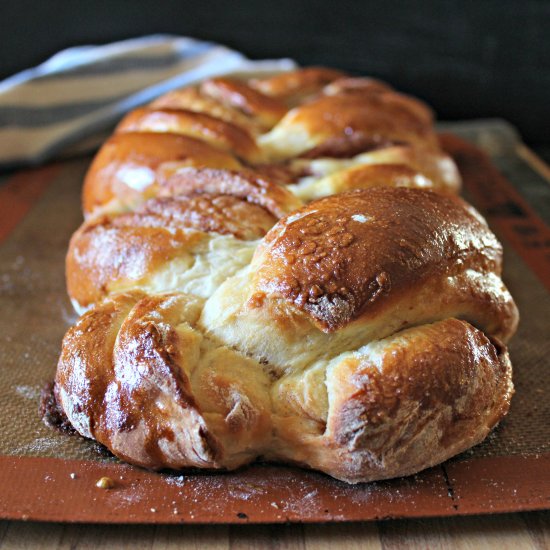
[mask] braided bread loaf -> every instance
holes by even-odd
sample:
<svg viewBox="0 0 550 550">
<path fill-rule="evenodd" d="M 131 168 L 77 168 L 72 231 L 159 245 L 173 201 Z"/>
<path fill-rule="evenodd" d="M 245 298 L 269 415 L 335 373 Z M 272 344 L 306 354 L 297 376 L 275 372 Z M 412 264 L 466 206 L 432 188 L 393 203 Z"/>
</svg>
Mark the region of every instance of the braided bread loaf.
<svg viewBox="0 0 550 550">
<path fill-rule="evenodd" d="M 516 329 L 518 312 L 501 279 L 502 248 L 480 215 L 456 195 L 461 182 L 454 162 L 439 148 L 430 110 L 417 100 L 398 94 L 380 81 L 349 77 L 331 69 L 309 68 L 268 78 L 245 81 L 220 78 L 170 93 L 126 116 L 95 158 L 83 186 L 84 223 L 71 240 L 67 261 L 68 290 L 77 310 L 87 310 L 64 339 L 55 382 L 55 397 L 75 429 L 85 437 L 96 439 L 123 460 L 150 468 L 187 468 L 232 469 L 259 458 L 313 467 L 350 483 L 412 474 L 479 443 L 507 411 L 512 391 L 511 368 L 505 345 Z"/>
</svg>

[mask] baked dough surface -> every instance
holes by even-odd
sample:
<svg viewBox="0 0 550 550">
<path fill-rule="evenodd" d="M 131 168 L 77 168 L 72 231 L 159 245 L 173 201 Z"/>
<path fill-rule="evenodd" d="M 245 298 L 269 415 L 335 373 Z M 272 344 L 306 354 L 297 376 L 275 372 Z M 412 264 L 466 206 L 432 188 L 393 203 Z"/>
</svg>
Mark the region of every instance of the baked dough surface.
<svg viewBox="0 0 550 550">
<path fill-rule="evenodd" d="M 395 92 L 388 85 L 369 78 L 351 78 L 333 69 L 307 68 L 269 78 L 244 81 L 220 78 L 170 93 L 127 115 L 93 160 L 83 188 L 84 223 L 72 238 L 67 257 L 68 292 L 81 317 L 64 338 L 55 384 L 56 399 L 74 428 L 83 436 L 97 440 L 123 460 L 149 468 L 183 468 L 232 469 L 258 459 L 295 463 L 353 483 L 411 474 L 438 463 L 480 442 L 507 412 L 513 388 L 506 344 L 516 330 L 519 313 L 501 278 L 502 247 L 479 213 L 459 197 L 460 177 L 452 159 L 440 149 L 430 109 L 420 101 Z"/>
</svg>

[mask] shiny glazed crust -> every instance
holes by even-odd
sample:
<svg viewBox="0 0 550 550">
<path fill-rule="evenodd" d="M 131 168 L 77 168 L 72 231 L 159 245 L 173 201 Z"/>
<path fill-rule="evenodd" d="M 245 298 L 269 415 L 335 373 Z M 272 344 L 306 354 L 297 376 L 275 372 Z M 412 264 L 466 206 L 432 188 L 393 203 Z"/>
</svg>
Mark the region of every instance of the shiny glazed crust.
<svg viewBox="0 0 550 550">
<path fill-rule="evenodd" d="M 86 311 L 65 337 L 56 375 L 55 396 L 71 423 L 81 435 L 97 440 L 123 460 L 149 468 L 233 469 L 258 459 L 281 461 L 317 469 L 352 483 L 411 474 L 438 463 L 480 442 L 507 412 L 513 389 L 506 343 L 515 332 L 519 314 L 501 279 L 502 247 L 481 216 L 456 195 L 461 182 L 453 161 L 440 150 L 429 107 L 373 79 L 352 78 L 332 69 L 310 68 L 247 82 L 220 77 L 170 93 L 127 115 L 96 157 L 85 180 L 83 196 L 85 222 L 73 236 L 67 258 L 68 291 L 77 309 Z"/>
</svg>

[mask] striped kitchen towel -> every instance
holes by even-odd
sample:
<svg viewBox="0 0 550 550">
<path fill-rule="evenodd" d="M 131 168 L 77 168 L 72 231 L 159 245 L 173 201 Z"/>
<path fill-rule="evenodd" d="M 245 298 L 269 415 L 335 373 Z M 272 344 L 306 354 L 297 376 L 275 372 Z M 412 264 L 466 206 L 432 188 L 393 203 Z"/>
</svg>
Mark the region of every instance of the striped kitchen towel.
<svg viewBox="0 0 550 550">
<path fill-rule="evenodd" d="M 0 83 L 0 166 L 4 168 L 36 164 L 58 157 L 90 151 L 97 147 L 124 113 L 172 89 L 187 85 L 207 77 L 234 72 L 272 72 L 288 70 L 296 65 L 289 59 L 258 61 L 251 61 L 240 53 L 223 46 L 190 38 L 165 35 L 154 35 L 100 46 L 75 47 L 60 52 L 39 66 L 14 75 Z"/>
</svg>

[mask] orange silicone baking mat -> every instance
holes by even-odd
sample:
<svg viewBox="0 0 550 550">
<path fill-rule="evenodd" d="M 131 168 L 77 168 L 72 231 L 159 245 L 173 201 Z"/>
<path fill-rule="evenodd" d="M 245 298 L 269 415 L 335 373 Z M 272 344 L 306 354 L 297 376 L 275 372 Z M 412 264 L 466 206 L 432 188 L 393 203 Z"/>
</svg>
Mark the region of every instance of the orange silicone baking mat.
<svg viewBox="0 0 550 550">
<path fill-rule="evenodd" d="M 550 275 L 550 184 L 518 153 L 525 150 L 513 129 L 502 121 L 449 124 L 441 138 L 446 149 L 455 157 L 464 176 L 466 197 L 484 213 L 505 247 L 505 280 L 520 307 L 520 328 L 510 346 L 516 390 L 510 413 L 484 443 L 442 465 L 407 478 L 351 486 L 314 471 L 260 463 L 231 473 L 154 473 L 128 466 L 98 450 L 90 441 L 52 431 L 42 423 L 38 410 L 41 386 L 53 378 L 60 345 L 65 330 L 76 319 L 65 292 L 64 257 L 70 235 L 81 222 L 79 189 L 90 158 L 66 161 L 3 178 L 0 184 L 0 518 L 58 521 L 166 523 L 183 522 L 301 522 L 362 520 L 397 517 L 441 516 L 550 508 Z M 115 486 L 108 490 L 96 488 L 96 481 L 103 476 L 111 477 Z"/>
</svg>

